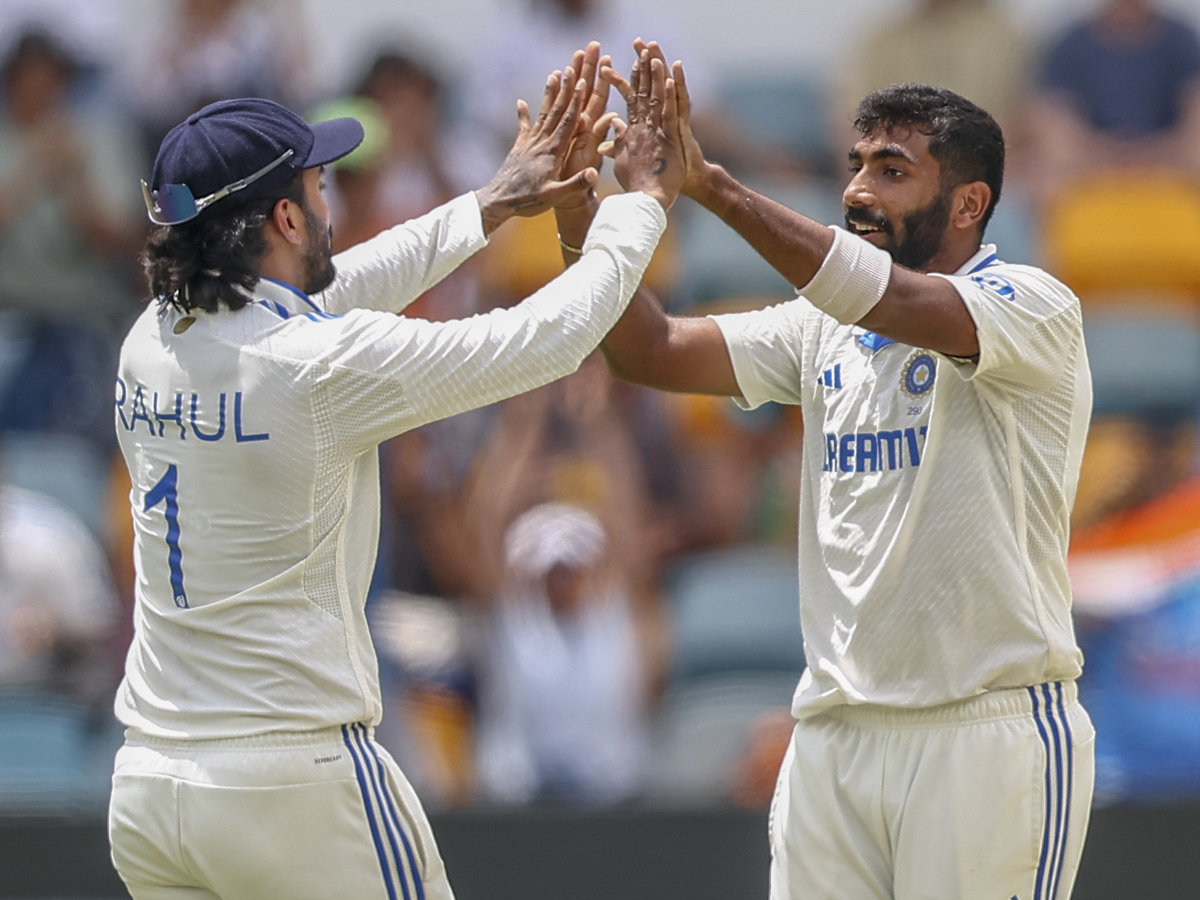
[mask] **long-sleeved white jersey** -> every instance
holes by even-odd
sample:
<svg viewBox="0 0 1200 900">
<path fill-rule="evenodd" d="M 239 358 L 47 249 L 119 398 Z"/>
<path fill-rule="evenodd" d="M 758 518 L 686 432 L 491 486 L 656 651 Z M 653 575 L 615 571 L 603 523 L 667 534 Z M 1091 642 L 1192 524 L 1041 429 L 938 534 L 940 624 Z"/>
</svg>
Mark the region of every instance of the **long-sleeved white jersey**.
<svg viewBox="0 0 1200 900">
<path fill-rule="evenodd" d="M 249 305 L 237 311 L 183 313 L 151 304 L 131 329 L 123 345 L 116 388 L 116 429 L 132 481 L 131 502 L 135 533 L 135 633 L 115 707 L 120 721 L 154 736 L 189 739 L 229 738 L 381 720 L 377 662 L 363 611 L 376 553 L 380 501 L 377 445 L 422 424 L 536 388 L 575 370 L 617 320 L 636 287 L 667 222 L 660 203 L 638 192 L 603 201 L 576 266 L 517 306 L 458 321 L 436 323 L 394 315 L 485 244 L 478 202 L 470 193 L 336 257 L 338 278 L 318 299 L 264 278 Z"/>
<path fill-rule="evenodd" d="M 1066 566 L 1069 521 L 1091 409 L 1091 387 L 1078 300 L 1065 286 L 1038 268 L 1000 263 L 989 244 L 948 279 L 957 289 L 977 327 L 980 354 L 976 361 L 959 360 L 841 325 L 802 298 L 761 311 L 714 317 L 724 334 L 746 406 L 770 400 L 802 406 L 805 427 L 799 529 L 801 620 L 808 666 L 795 695 L 793 712 L 801 718 L 833 705 L 863 703 L 902 707 L 931 707 L 991 690 L 1073 679 L 1080 673 L 1081 655 L 1074 640 Z"/>
</svg>

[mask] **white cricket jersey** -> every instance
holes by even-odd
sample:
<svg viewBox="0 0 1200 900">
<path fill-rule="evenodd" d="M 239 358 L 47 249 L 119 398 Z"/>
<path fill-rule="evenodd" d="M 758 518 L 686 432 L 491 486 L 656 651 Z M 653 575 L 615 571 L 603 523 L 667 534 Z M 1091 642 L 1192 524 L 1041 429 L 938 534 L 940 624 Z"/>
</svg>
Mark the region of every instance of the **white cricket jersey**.
<svg viewBox="0 0 1200 900">
<path fill-rule="evenodd" d="M 854 326 L 843 326 L 801 297 L 766 310 L 713 317 L 723 332 L 746 407 L 770 400 L 802 406 L 805 428 L 799 523 L 800 614 L 808 665 L 794 697 L 793 712 L 800 718 L 841 703 L 925 708 L 998 689 L 1076 678 L 1083 662 L 1074 638 L 1066 566 L 1069 520 L 1091 408 L 1091 388 L 1078 299 L 1042 269 L 1001 263 L 988 244 L 949 279 L 977 325 L 979 360 L 967 361 L 893 342 Z"/>
<path fill-rule="evenodd" d="M 264 278 L 246 308 L 188 315 L 152 303 L 133 326 L 122 348 L 116 392 L 116 428 L 132 482 L 131 501 L 135 532 L 135 634 L 115 706 L 121 721 L 153 736 L 194 739 L 241 737 L 277 731 L 304 731 L 354 722 L 379 723 L 381 711 L 377 664 L 363 609 L 376 555 L 380 499 L 377 444 L 408 429 L 538 387 L 574 371 L 614 324 L 637 286 L 667 221 L 660 203 L 637 192 L 605 199 L 588 234 L 582 258 L 559 278 L 517 306 L 464 320 L 436 323 L 394 315 L 486 243 L 477 201 L 472 193 L 337 256 L 338 280 L 317 300 Z"/>
</svg>

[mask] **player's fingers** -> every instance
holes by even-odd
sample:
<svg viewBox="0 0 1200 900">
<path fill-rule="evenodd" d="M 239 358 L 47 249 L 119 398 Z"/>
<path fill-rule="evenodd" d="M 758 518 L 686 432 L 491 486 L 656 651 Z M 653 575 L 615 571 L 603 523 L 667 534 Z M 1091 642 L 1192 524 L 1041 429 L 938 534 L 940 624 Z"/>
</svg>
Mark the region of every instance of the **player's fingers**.
<svg viewBox="0 0 1200 900">
<path fill-rule="evenodd" d="M 632 65 L 630 77 L 630 92 L 627 96 L 627 120 L 630 125 L 637 123 L 643 115 L 643 104 L 640 97 L 643 83 L 643 75 L 641 57 L 639 56 Z"/>
<path fill-rule="evenodd" d="M 636 102 L 640 120 L 645 120 L 650 114 L 650 104 L 652 89 L 652 76 L 648 51 L 643 50 L 635 66 L 635 70 L 639 72 L 639 78 L 636 84 Z"/>
<path fill-rule="evenodd" d="M 555 141 L 560 142 L 560 149 L 565 154 L 569 144 L 570 137 L 575 133 L 580 113 L 586 94 L 586 86 L 581 78 L 575 82 L 574 92 L 570 95 L 568 105 L 559 118 L 554 134 Z"/>
<path fill-rule="evenodd" d="M 555 100 L 544 126 L 547 130 L 552 129 L 557 130 L 565 113 L 573 102 L 577 87 L 577 81 L 574 69 L 569 66 L 563 72 Z M 576 120 L 577 113 L 571 117 L 572 128 Z"/>
<path fill-rule="evenodd" d="M 591 136 L 597 141 L 603 140 L 609 130 L 618 119 L 618 114 L 614 111 L 609 111 L 602 115 L 591 128 Z"/>
<path fill-rule="evenodd" d="M 613 130 L 614 136 L 613 140 L 603 141 L 596 150 L 600 155 L 608 157 L 614 157 L 616 152 L 616 147 L 623 139 L 628 128 L 627 123 L 614 114 L 611 125 Z"/>
<path fill-rule="evenodd" d="M 601 66 L 600 76 L 607 83 L 614 87 L 627 104 L 630 103 L 633 95 L 632 86 L 629 81 L 611 66 Z"/>
<path fill-rule="evenodd" d="M 589 93 L 594 89 L 600 56 L 600 46 L 598 42 L 593 41 L 588 43 L 584 51 L 576 51 L 577 64 L 573 62 L 574 69 L 586 83 Z"/>
<path fill-rule="evenodd" d="M 556 70 L 547 76 L 544 88 L 544 92 L 536 122 L 540 125 L 548 116 L 559 91 L 561 76 L 561 72 Z"/>
<path fill-rule="evenodd" d="M 672 75 L 676 85 L 676 93 L 678 114 L 681 125 L 685 126 L 690 124 L 690 97 L 687 86 L 686 78 L 682 62 L 676 59 L 672 67 Z"/>
<path fill-rule="evenodd" d="M 679 120 L 678 113 L 678 102 L 676 82 L 672 78 L 665 81 L 662 117 L 662 128 L 670 140 L 674 141 L 678 139 Z"/>
<path fill-rule="evenodd" d="M 519 133 L 523 133 L 530 128 L 530 115 L 528 105 L 523 99 L 517 99 L 517 109 Z"/>
<path fill-rule="evenodd" d="M 587 103 L 586 110 L 594 121 L 603 114 L 606 108 L 611 85 L 606 79 L 594 77 L 592 83 L 591 91 Z M 605 56 L 598 61 L 597 71 L 602 67 L 611 64 L 611 57 Z"/>
<path fill-rule="evenodd" d="M 582 68 L 585 60 L 585 51 L 577 49 L 574 53 L 568 67 L 572 69 L 575 72 L 582 72 Z"/>
<path fill-rule="evenodd" d="M 583 170 L 566 180 L 547 183 L 541 194 L 541 198 L 546 202 L 553 204 L 567 195 L 588 189 L 598 181 L 598 170 L 592 166 Z"/>
<path fill-rule="evenodd" d="M 665 67 L 669 66 L 668 61 L 660 44 L 656 41 L 650 41 L 644 45 L 652 58 L 657 58 L 662 62 Z"/>
<path fill-rule="evenodd" d="M 649 109 L 651 120 L 655 125 L 661 127 L 662 122 L 666 85 L 666 68 L 660 59 L 648 56 L 650 67 L 651 79 Z"/>
</svg>

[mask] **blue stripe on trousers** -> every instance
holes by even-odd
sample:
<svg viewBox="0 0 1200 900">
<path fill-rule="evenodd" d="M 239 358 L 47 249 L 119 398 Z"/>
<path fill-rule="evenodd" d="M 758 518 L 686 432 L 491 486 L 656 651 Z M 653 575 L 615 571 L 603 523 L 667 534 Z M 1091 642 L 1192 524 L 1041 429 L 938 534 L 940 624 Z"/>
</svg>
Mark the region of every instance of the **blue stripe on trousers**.
<svg viewBox="0 0 1200 900">
<path fill-rule="evenodd" d="M 1063 733 L 1066 763 L 1065 781 L 1062 786 L 1062 811 L 1063 824 L 1059 850 L 1059 860 L 1053 874 L 1052 898 L 1057 896 L 1064 862 L 1070 821 L 1070 806 L 1073 789 L 1073 739 L 1063 697 L 1062 683 L 1055 683 L 1056 703 L 1056 710 Z"/>
<path fill-rule="evenodd" d="M 394 814 L 389 818 L 388 809 L 391 805 L 391 799 L 387 792 L 382 767 L 377 772 L 371 763 L 374 754 L 364 726 L 354 724 L 351 729 L 362 755 L 363 760 L 385 830 L 395 863 L 403 894 L 405 900 L 411 900 L 407 877 L 397 841 L 397 832 L 407 847 L 407 840 L 397 818 Z M 383 803 L 386 796 L 387 804 Z"/>
<path fill-rule="evenodd" d="M 373 841 L 375 845 L 389 900 L 397 900 L 389 866 L 379 832 L 362 764 L 354 748 L 347 726 L 343 725 L 342 729 L 344 742 L 354 763 L 357 780 L 361 791 Z"/>
<path fill-rule="evenodd" d="M 424 900 L 423 880 L 418 870 L 411 844 L 405 832 L 390 792 L 388 791 L 384 767 L 381 758 L 373 745 L 367 740 L 366 746 L 377 767 L 379 780 L 382 785 L 382 791 L 392 818 L 395 823 L 397 831 L 403 844 L 415 885 L 417 900 Z"/>
<path fill-rule="evenodd" d="M 1073 755 L 1072 738 L 1064 702 L 1061 683 L 1027 687 L 1031 697 L 1035 723 L 1046 753 L 1046 771 L 1045 778 L 1046 804 L 1045 821 L 1040 859 L 1036 875 L 1034 900 L 1054 900 L 1058 891 L 1065 855 L 1070 818 L 1070 795 L 1073 783 Z"/>
<path fill-rule="evenodd" d="M 1052 817 L 1051 809 L 1052 799 L 1050 778 L 1051 768 L 1050 762 L 1052 753 L 1049 739 L 1039 713 L 1039 700 L 1035 687 L 1027 687 L 1032 701 L 1033 718 L 1046 752 L 1045 787 L 1046 804 L 1043 835 L 1039 861 L 1035 879 L 1033 900 L 1043 900 L 1043 886 L 1050 843 L 1050 832 Z"/>
<path fill-rule="evenodd" d="M 1054 765 L 1055 769 L 1056 800 L 1055 805 L 1055 839 L 1049 865 L 1047 887 L 1047 900 L 1054 900 L 1058 873 L 1062 865 L 1063 840 L 1067 826 L 1063 818 L 1064 800 L 1064 776 L 1062 736 L 1059 725 L 1057 711 L 1054 707 L 1050 684 L 1042 684 L 1041 688 L 1044 701 L 1043 710 L 1053 737 L 1055 749 Z"/>
</svg>

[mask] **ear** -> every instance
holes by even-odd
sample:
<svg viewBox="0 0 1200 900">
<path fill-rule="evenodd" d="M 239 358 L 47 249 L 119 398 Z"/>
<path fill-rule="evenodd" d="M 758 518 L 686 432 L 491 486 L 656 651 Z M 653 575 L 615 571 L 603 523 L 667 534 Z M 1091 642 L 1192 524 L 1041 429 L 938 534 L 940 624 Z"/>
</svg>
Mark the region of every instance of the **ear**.
<svg viewBox="0 0 1200 900">
<path fill-rule="evenodd" d="M 962 230 L 973 228 L 980 224 L 991 202 L 992 192 L 988 185 L 980 180 L 959 185 L 954 190 L 951 206 L 951 225 Z"/>
<path fill-rule="evenodd" d="M 286 198 L 279 199 L 273 208 L 271 221 L 281 238 L 288 243 L 299 246 L 303 243 L 303 236 L 300 230 L 303 219 L 303 211 L 297 203 Z"/>
</svg>

